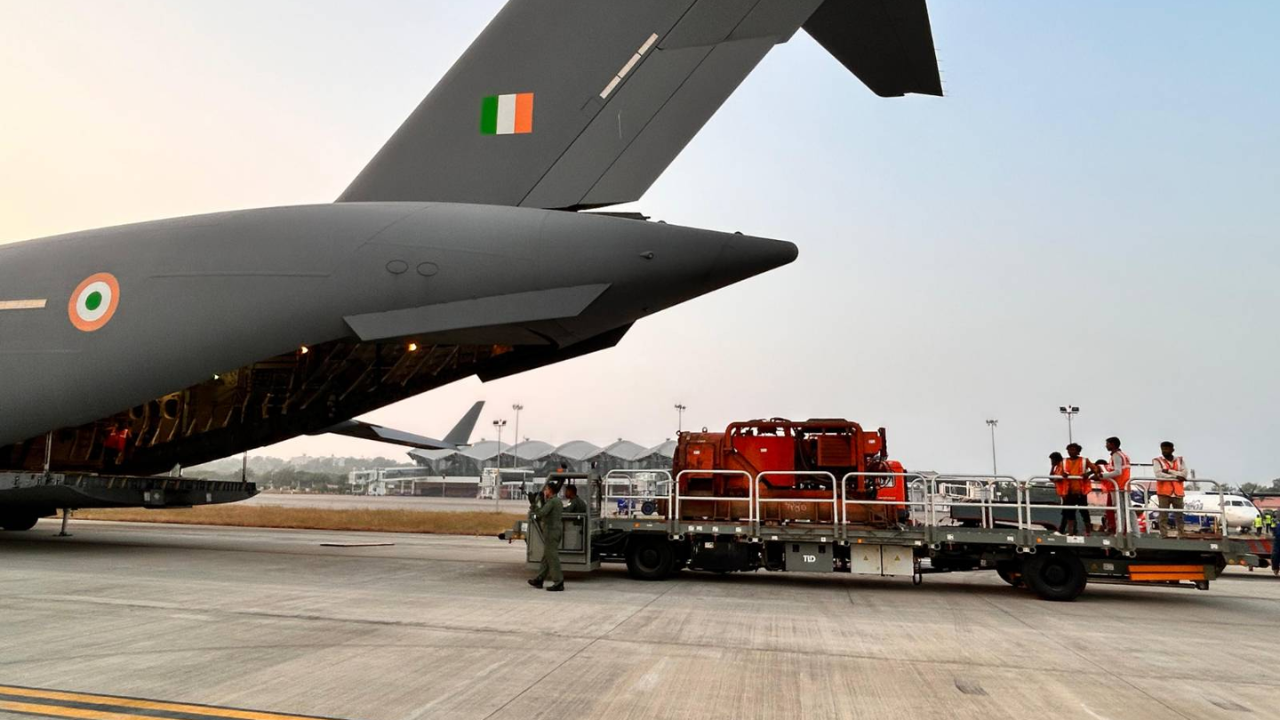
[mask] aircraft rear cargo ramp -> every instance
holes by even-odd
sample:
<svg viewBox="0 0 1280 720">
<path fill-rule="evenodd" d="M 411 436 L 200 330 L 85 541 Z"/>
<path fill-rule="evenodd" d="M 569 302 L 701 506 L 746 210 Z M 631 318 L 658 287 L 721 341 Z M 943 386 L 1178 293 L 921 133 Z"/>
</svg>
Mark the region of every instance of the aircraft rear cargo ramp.
<svg viewBox="0 0 1280 720">
<path fill-rule="evenodd" d="M 26 473 L 0 472 L 0 491 L 4 499 L 0 506 L 0 528 L 7 530 L 26 530 L 33 526 L 39 517 L 53 515 L 57 509 L 68 508 L 80 509 L 124 507 L 170 508 L 234 502 L 250 498 L 257 494 L 256 484 L 247 482 L 220 481 L 175 477 L 141 477 L 101 475 L 78 473 Z"/>
</svg>

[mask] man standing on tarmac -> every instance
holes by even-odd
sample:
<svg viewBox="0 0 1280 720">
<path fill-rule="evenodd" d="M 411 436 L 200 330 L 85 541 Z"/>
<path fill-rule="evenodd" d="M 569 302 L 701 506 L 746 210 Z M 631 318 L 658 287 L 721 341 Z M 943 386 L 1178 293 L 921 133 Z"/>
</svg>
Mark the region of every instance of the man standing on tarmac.
<svg viewBox="0 0 1280 720">
<path fill-rule="evenodd" d="M 1112 437 L 1106 439 L 1106 447 L 1110 454 L 1110 460 L 1105 471 L 1097 476 L 1102 485 L 1102 490 L 1106 495 L 1108 509 L 1104 518 L 1104 529 L 1114 534 L 1116 527 L 1116 520 L 1115 501 L 1117 490 L 1122 493 L 1128 492 L 1128 485 L 1131 475 L 1131 462 L 1129 456 L 1121 450 L 1121 443 L 1118 437 Z"/>
<path fill-rule="evenodd" d="M 1091 488 L 1091 478 L 1097 474 L 1097 467 L 1089 460 L 1080 456 L 1083 447 L 1073 442 L 1067 446 L 1068 457 L 1063 460 L 1052 474 L 1056 477 L 1055 484 L 1064 507 L 1060 524 L 1059 531 L 1066 534 L 1081 534 L 1082 527 L 1084 535 L 1088 533 L 1090 526 L 1087 495 Z M 1077 525 L 1075 518 L 1077 511 L 1083 520 L 1083 526 Z"/>
<path fill-rule="evenodd" d="M 1174 508 L 1180 510 L 1184 508 L 1185 489 L 1184 484 L 1188 476 L 1185 460 L 1181 457 L 1174 455 L 1174 444 L 1165 440 L 1161 445 L 1161 456 L 1154 458 L 1152 464 L 1157 483 L 1158 507 L 1162 509 Z M 1162 514 L 1158 515 L 1153 530 L 1160 535 L 1167 524 Z M 1177 534 L 1181 536 L 1184 526 L 1184 513 L 1178 512 L 1175 519 Z"/>
<path fill-rule="evenodd" d="M 1274 513 L 1272 516 L 1272 547 L 1271 562 L 1273 573 L 1276 577 L 1280 577 L 1280 523 L 1274 522 L 1275 518 Z"/>
<path fill-rule="evenodd" d="M 540 524 L 543 549 L 543 554 L 538 575 L 527 583 L 536 588 L 542 588 L 545 580 L 550 580 L 552 584 L 545 589 L 556 592 L 564 590 L 563 576 L 560 564 L 559 549 L 563 532 L 562 515 L 565 507 L 558 496 L 559 488 L 559 481 L 548 480 L 541 491 L 541 497 L 531 496 L 531 501 L 534 505 L 533 514 L 534 521 Z"/>
</svg>

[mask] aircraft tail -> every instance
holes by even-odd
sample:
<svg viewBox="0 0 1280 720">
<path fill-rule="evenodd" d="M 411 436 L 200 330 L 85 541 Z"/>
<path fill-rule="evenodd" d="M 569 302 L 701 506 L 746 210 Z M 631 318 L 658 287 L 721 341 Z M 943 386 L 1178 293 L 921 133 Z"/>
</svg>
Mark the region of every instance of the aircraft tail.
<svg viewBox="0 0 1280 720">
<path fill-rule="evenodd" d="M 446 436 L 443 442 L 453 446 L 465 446 L 470 444 L 470 438 L 485 403 L 484 401 L 477 401 Z"/>
<path fill-rule="evenodd" d="M 445 201 L 560 209 L 599 207 L 638 200 L 775 44 L 786 42 L 802 26 L 880 95 L 920 92 L 939 94 L 925 0 L 511 0 L 340 197 L 339 201 Z"/>
</svg>

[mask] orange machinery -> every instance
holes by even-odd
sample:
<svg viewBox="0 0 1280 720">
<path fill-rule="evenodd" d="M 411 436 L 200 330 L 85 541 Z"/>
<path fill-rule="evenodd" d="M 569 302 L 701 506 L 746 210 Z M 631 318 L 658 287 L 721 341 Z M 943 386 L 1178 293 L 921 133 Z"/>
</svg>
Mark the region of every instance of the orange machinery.
<svg viewBox="0 0 1280 720">
<path fill-rule="evenodd" d="M 840 419 L 813 419 L 797 422 L 776 418 L 733 423 L 723 432 L 683 432 L 679 434 L 673 470 L 681 497 L 679 519 L 739 521 L 749 517 L 750 479 L 769 472 L 757 484 L 760 499 L 780 502 L 760 502 L 760 521 L 765 524 L 801 522 L 831 524 L 837 505 L 830 501 L 840 496 L 832 481 L 845 480 L 844 499 L 898 501 L 903 505 L 847 505 L 848 522 L 884 528 L 898 523 L 905 513 L 906 491 L 902 464 L 887 459 L 885 430 L 866 431 L 856 422 Z M 890 473 L 887 477 L 845 476 L 854 473 Z M 787 472 L 829 472 L 825 475 L 791 474 Z"/>
</svg>

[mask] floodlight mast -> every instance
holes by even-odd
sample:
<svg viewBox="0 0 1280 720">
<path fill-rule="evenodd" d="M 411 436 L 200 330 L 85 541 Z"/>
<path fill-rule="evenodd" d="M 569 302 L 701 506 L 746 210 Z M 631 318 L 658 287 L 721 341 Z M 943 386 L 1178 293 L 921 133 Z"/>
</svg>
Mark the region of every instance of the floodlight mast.
<svg viewBox="0 0 1280 720">
<path fill-rule="evenodd" d="M 1080 408 L 1078 406 L 1070 405 L 1064 405 L 1059 408 L 1061 414 L 1063 414 L 1066 418 L 1068 427 L 1069 443 L 1074 443 L 1072 422 L 1074 416 L 1080 412 Z"/>
</svg>

